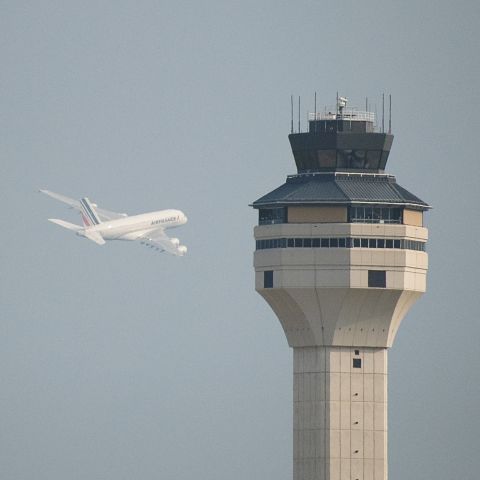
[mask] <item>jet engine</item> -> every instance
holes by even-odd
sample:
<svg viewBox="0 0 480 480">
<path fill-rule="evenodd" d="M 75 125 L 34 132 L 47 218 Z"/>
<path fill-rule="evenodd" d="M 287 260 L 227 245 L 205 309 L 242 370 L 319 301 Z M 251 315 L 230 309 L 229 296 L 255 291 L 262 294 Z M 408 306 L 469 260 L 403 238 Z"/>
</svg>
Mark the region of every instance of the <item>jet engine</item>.
<svg viewBox="0 0 480 480">
<path fill-rule="evenodd" d="M 178 247 L 178 251 L 182 256 L 186 254 L 187 252 L 187 247 L 183 245 L 182 245 Z"/>
<path fill-rule="evenodd" d="M 176 247 L 178 247 L 180 243 L 180 240 L 178 238 L 172 237 L 170 240 L 172 244 Z"/>
</svg>

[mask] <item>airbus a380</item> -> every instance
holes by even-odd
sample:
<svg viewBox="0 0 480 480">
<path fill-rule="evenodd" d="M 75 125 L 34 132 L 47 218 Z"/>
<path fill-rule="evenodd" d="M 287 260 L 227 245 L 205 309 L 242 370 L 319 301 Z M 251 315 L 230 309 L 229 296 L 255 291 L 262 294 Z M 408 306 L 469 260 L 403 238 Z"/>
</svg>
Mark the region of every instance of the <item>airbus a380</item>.
<svg viewBox="0 0 480 480">
<path fill-rule="evenodd" d="M 130 216 L 124 213 L 117 213 L 99 208 L 86 197 L 79 200 L 74 199 L 46 190 L 39 191 L 70 206 L 79 211 L 83 222 L 83 226 L 74 224 L 58 219 L 47 219 L 51 222 L 70 230 L 74 231 L 77 235 L 82 236 L 100 245 L 106 244 L 106 240 L 138 240 L 143 244 L 161 251 L 165 251 L 174 255 L 181 256 L 186 255 L 187 247 L 180 244 L 179 238 L 171 238 L 166 235 L 165 230 L 183 225 L 188 221 L 185 214 L 179 210 L 170 209 Z"/>
</svg>

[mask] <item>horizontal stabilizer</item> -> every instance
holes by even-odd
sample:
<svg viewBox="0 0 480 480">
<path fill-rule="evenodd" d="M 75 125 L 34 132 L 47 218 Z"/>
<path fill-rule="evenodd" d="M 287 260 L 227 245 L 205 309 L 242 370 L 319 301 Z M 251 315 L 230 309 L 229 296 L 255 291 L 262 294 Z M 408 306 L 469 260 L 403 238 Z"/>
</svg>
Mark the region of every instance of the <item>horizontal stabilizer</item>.
<svg viewBox="0 0 480 480">
<path fill-rule="evenodd" d="M 47 219 L 51 222 L 68 229 L 74 231 L 78 232 L 84 229 L 81 226 L 74 224 L 68 222 L 63 220 L 57 219 Z"/>
<path fill-rule="evenodd" d="M 103 245 L 106 243 L 102 236 L 98 232 L 94 231 L 90 231 L 88 229 L 84 230 L 83 235 L 87 238 L 93 241 L 99 245 Z"/>
</svg>

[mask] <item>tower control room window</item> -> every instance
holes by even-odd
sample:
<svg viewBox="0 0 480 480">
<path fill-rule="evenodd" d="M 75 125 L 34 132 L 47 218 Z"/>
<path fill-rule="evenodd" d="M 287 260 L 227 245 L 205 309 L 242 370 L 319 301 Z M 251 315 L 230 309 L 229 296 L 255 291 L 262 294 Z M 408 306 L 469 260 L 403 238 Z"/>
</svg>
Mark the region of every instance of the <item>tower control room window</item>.
<svg viewBox="0 0 480 480">
<path fill-rule="evenodd" d="M 284 207 L 278 207 L 280 208 L 259 209 L 259 225 L 277 224 L 286 223 L 287 221 L 287 209 Z"/>
<path fill-rule="evenodd" d="M 402 208 L 396 208 L 376 206 L 351 206 L 349 209 L 349 223 L 377 223 L 400 224 L 402 223 Z"/>
<path fill-rule="evenodd" d="M 336 151 L 334 150 L 318 150 L 317 152 L 317 156 L 318 164 L 319 168 L 335 168 L 336 164 Z"/>
</svg>

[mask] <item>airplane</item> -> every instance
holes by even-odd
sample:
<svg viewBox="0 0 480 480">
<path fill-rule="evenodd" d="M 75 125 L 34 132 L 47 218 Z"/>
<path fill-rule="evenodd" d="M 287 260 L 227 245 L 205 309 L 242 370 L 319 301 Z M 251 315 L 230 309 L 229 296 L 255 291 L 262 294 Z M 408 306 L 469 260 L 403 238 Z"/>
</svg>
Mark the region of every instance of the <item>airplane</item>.
<svg viewBox="0 0 480 480">
<path fill-rule="evenodd" d="M 86 197 L 76 200 L 48 190 L 40 190 L 40 192 L 62 202 L 79 211 L 83 222 L 83 226 L 67 222 L 63 220 L 50 218 L 49 221 L 67 229 L 74 231 L 78 235 L 86 238 L 100 245 L 104 245 L 107 240 L 126 240 L 130 241 L 139 240 L 142 244 L 160 251 L 164 251 L 177 256 L 184 256 L 187 252 L 187 247 L 180 244 L 180 239 L 166 236 L 165 229 L 173 228 L 186 224 L 188 219 L 185 214 L 179 210 L 170 209 L 130 216 L 124 213 L 118 213 L 100 208 Z"/>
</svg>

